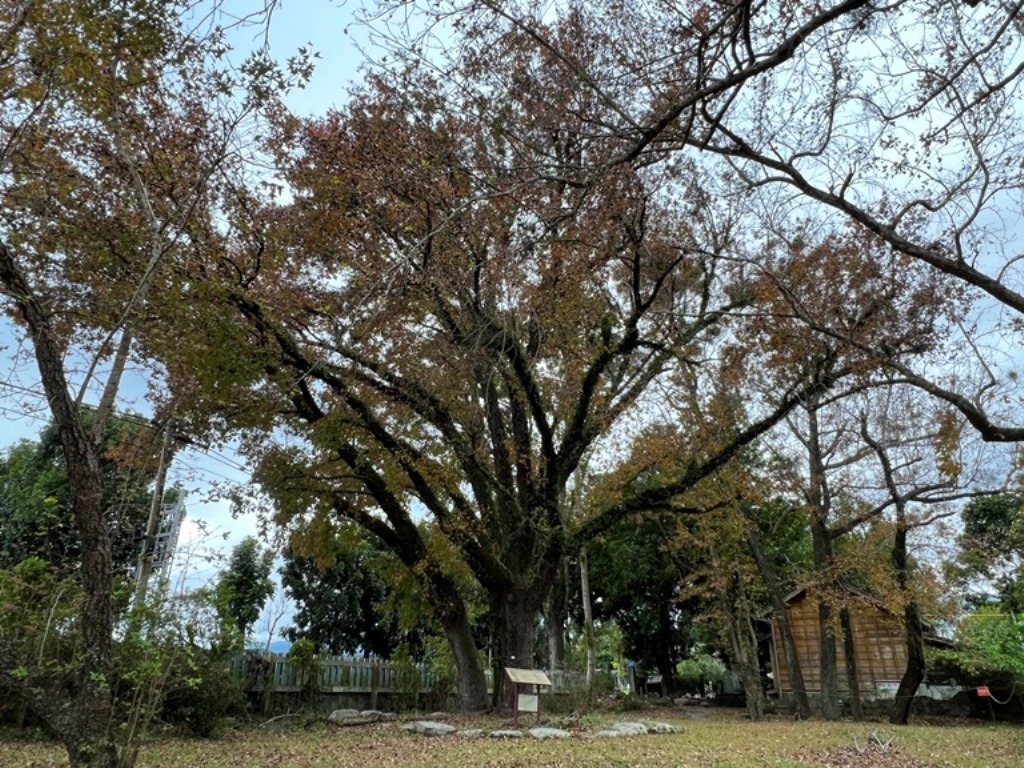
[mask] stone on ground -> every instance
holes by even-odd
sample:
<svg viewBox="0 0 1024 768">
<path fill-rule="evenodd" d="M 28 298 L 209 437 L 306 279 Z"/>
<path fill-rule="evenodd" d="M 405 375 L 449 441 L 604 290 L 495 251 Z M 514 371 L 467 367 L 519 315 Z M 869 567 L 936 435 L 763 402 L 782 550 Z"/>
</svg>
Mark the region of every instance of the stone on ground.
<svg viewBox="0 0 1024 768">
<path fill-rule="evenodd" d="M 610 730 L 615 730 L 625 735 L 646 735 L 649 729 L 643 723 L 631 721 L 626 721 L 613 724 Z"/>
<path fill-rule="evenodd" d="M 536 739 L 563 739 L 572 736 L 569 731 L 557 728 L 547 727 L 536 727 L 529 730 L 529 734 Z"/>
<path fill-rule="evenodd" d="M 403 726 L 404 730 L 428 736 L 438 736 L 445 735 L 456 732 L 456 727 L 448 724 L 431 721 L 414 721 Z"/>
<path fill-rule="evenodd" d="M 361 714 L 360 711 L 353 709 L 336 709 L 331 712 L 328 718 L 328 721 L 333 723 L 345 721 L 359 718 Z"/>
<path fill-rule="evenodd" d="M 667 723 L 661 722 L 655 722 L 648 725 L 648 727 L 650 732 L 657 734 L 664 734 L 677 733 L 680 731 L 677 727 Z"/>
<path fill-rule="evenodd" d="M 510 729 L 501 729 L 490 732 L 491 738 L 506 739 L 521 738 L 523 735 L 521 731 Z"/>
</svg>

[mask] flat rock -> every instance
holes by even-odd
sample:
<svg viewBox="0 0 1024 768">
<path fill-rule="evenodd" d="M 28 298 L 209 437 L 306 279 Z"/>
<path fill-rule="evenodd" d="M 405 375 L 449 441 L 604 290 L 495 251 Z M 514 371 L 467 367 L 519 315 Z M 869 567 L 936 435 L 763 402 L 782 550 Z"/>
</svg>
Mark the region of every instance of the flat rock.
<svg viewBox="0 0 1024 768">
<path fill-rule="evenodd" d="M 395 713 L 376 710 L 364 710 L 359 712 L 359 717 L 372 718 L 378 721 L 392 720 L 396 718 Z"/>
<path fill-rule="evenodd" d="M 621 737 L 624 735 L 622 731 L 606 729 L 593 732 L 593 736 L 598 737 Z"/>
<path fill-rule="evenodd" d="M 664 722 L 654 722 L 647 725 L 649 730 L 649 731 L 656 734 L 663 734 L 678 733 L 679 729 L 675 726 Z"/>
<path fill-rule="evenodd" d="M 449 713 L 442 711 L 436 711 L 427 715 L 427 719 L 432 721 L 435 720 L 443 720 L 449 717 Z"/>
<path fill-rule="evenodd" d="M 333 723 L 360 718 L 361 714 L 360 711 L 353 709 L 336 709 L 329 714 L 328 721 Z"/>
<path fill-rule="evenodd" d="M 618 731 L 624 735 L 645 735 L 649 732 L 647 726 L 642 723 L 633 721 L 626 721 L 613 724 L 610 730 Z"/>
<path fill-rule="evenodd" d="M 393 720 L 396 718 L 396 714 L 374 710 L 367 710 L 359 711 L 352 709 L 341 709 L 332 711 L 328 718 L 328 722 L 341 726 L 353 726 L 370 724 Z"/>
<path fill-rule="evenodd" d="M 501 729 L 490 732 L 490 736 L 493 738 L 504 739 L 511 739 L 520 738 L 524 735 L 521 731 L 510 729 Z"/>
<path fill-rule="evenodd" d="M 450 734 L 456 732 L 456 727 L 445 723 L 430 721 L 414 721 L 403 726 L 404 730 L 429 736 L 438 736 Z"/>
<path fill-rule="evenodd" d="M 529 735 L 537 739 L 561 739 L 568 738 L 572 735 L 569 731 L 557 728 L 547 727 L 535 727 L 528 731 Z"/>
<path fill-rule="evenodd" d="M 458 731 L 457 734 L 458 736 L 466 738 L 477 738 L 482 737 L 484 733 L 482 729 L 476 728 L 471 728 Z"/>
</svg>

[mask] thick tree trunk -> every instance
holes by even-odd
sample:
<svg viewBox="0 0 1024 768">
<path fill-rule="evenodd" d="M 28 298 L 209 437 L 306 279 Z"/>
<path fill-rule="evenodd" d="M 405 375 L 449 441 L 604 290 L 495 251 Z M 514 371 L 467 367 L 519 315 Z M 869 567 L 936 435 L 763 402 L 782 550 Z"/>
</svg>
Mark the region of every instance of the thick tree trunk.
<svg viewBox="0 0 1024 768">
<path fill-rule="evenodd" d="M 448 596 L 452 598 L 438 607 L 438 618 L 444 632 L 454 659 L 459 683 L 459 705 L 464 712 L 478 712 L 486 710 L 488 706 L 487 688 L 484 670 L 471 629 L 464 603 L 459 595 L 456 593 Z"/>
<path fill-rule="evenodd" d="M 531 669 L 535 667 L 534 660 L 534 652 L 536 621 L 539 611 L 536 595 L 521 589 L 497 598 L 494 612 L 497 618 L 498 657 L 501 674 L 495 681 L 496 703 L 499 710 L 506 711 L 511 707 L 511 686 L 504 672 L 505 668 Z"/>
<path fill-rule="evenodd" d="M 798 715 L 803 719 L 811 717 L 811 708 L 791 626 L 785 602 L 785 598 L 773 568 L 765 553 L 759 534 L 752 525 L 747 525 L 748 542 L 771 600 L 775 617 L 778 623 L 782 641 L 784 655 L 795 700 Z"/>
<path fill-rule="evenodd" d="M 843 642 L 846 676 L 850 699 L 851 716 L 858 721 L 864 719 L 862 700 L 859 684 L 859 676 L 855 653 L 855 639 L 853 633 L 851 614 L 848 607 L 844 606 L 840 613 L 840 622 L 843 635 Z"/>
<path fill-rule="evenodd" d="M 488 708 L 486 678 L 468 622 L 463 620 L 446 620 L 442 619 L 441 623 L 453 655 L 459 682 L 459 701 L 461 709 L 465 712 L 479 712 Z"/>
</svg>

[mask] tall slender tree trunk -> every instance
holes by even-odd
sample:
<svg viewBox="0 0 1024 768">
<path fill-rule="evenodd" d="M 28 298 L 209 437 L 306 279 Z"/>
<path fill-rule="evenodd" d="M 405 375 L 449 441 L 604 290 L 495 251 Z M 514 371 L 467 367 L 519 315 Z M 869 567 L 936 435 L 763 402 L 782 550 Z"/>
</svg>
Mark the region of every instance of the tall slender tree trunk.
<svg viewBox="0 0 1024 768">
<path fill-rule="evenodd" d="M 762 683 L 760 666 L 758 661 L 756 635 L 751 619 L 748 601 L 739 576 L 734 574 L 722 609 L 727 618 L 727 630 L 736 671 L 744 687 L 746 708 L 751 720 L 760 721 L 764 719 L 766 706 L 766 698 Z"/>
<path fill-rule="evenodd" d="M 811 717 L 811 707 L 796 646 L 785 598 L 773 568 L 765 553 L 759 534 L 751 523 L 747 525 L 747 539 L 770 598 L 779 628 L 785 657 L 798 715 L 803 719 Z"/>
<path fill-rule="evenodd" d="M 819 659 L 820 667 L 820 714 L 826 720 L 837 720 L 840 715 L 837 660 L 837 641 L 833 611 L 828 594 L 831 590 L 833 558 L 832 540 L 828 525 L 830 510 L 830 496 L 820 438 L 818 418 L 818 396 L 814 394 L 807 405 L 808 423 L 808 437 L 807 441 L 809 464 L 808 500 L 812 515 L 811 528 L 814 565 L 817 572 L 825 578 L 824 590 L 820 588 L 817 595 L 820 645 Z"/>
<path fill-rule="evenodd" d="M 563 557 L 550 593 L 545 603 L 545 625 L 548 642 L 548 664 L 550 672 L 558 672 L 564 669 L 565 637 L 565 625 L 568 613 L 567 598 L 567 563 Z"/>
<path fill-rule="evenodd" d="M 113 608 L 112 595 L 112 554 L 110 537 L 105 519 L 98 451 L 84 428 L 79 409 L 71 396 L 64 370 L 64 349 L 50 323 L 50 317 L 17 266 L 6 244 L 0 241 L 0 282 L 14 300 L 31 336 L 40 377 L 58 433 L 67 471 L 71 505 L 81 544 L 81 579 L 83 591 L 83 602 L 80 618 L 85 655 L 72 676 L 70 690 L 47 691 L 34 699 L 36 711 L 64 741 L 71 766 L 87 765 L 114 768 L 118 760 L 118 750 L 113 736 L 114 712 L 112 697 Z"/>
<path fill-rule="evenodd" d="M 670 696 L 673 691 L 673 684 L 672 679 L 676 669 L 677 660 L 673 651 L 676 646 L 673 640 L 674 628 L 671 613 L 671 605 L 670 598 L 664 596 L 658 605 L 659 640 L 655 655 L 656 666 L 662 677 L 660 691 L 663 696 Z"/>
<path fill-rule="evenodd" d="M 892 560 L 901 592 L 905 600 L 904 617 L 907 648 L 907 667 L 899 685 L 890 715 L 890 723 L 906 725 L 909 721 L 914 697 L 926 674 L 926 663 L 923 636 L 923 624 L 918 606 L 909 589 L 909 568 L 907 552 L 907 525 L 904 501 L 897 499 L 897 529 L 892 554 Z"/>
<path fill-rule="evenodd" d="M 859 675 L 855 652 L 856 649 L 851 614 L 848 606 L 844 605 L 840 612 L 840 624 L 843 635 L 843 644 L 845 660 L 845 669 L 850 701 L 851 716 L 858 721 L 864 719 L 861 693 L 859 683 Z"/>
<path fill-rule="evenodd" d="M 590 576 L 586 548 L 582 547 L 579 554 L 581 589 L 581 596 L 584 624 L 583 628 L 586 647 L 586 665 L 585 680 L 588 688 L 592 689 L 595 681 L 596 673 L 596 637 L 594 627 L 591 599 Z"/>
</svg>

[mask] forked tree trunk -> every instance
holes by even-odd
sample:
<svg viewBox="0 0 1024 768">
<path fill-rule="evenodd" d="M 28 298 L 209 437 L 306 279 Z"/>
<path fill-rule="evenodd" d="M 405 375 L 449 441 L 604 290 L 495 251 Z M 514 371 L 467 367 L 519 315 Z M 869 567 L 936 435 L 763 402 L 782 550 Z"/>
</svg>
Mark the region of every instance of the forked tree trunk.
<svg viewBox="0 0 1024 768">
<path fill-rule="evenodd" d="M 907 636 L 907 668 L 898 688 L 890 715 L 890 723 L 906 725 L 909 721 L 915 695 L 919 687 L 924 680 L 927 672 L 923 638 L 923 625 L 917 603 L 911 599 L 904 610 L 904 614 Z"/>
</svg>

